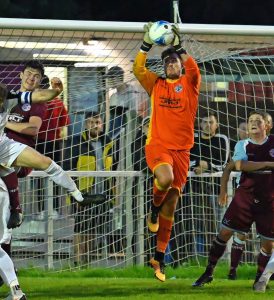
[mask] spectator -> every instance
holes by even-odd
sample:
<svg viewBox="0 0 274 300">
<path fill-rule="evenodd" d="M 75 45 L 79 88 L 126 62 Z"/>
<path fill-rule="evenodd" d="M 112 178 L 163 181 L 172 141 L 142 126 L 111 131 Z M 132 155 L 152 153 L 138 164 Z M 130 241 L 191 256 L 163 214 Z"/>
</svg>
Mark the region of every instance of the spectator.
<svg viewBox="0 0 274 300">
<path fill-rule="evenodd" d="M 239 140 L 243 140 L 248 138 L 248 132 L 247 123 L 245 122 L 241 122 L 238 127 L 237 130 L 237 134 L 239 138 Z"/>
<path fill-rule="evenodd" d="M 131 146 L 132 154 L 133 167 L 135 171 L 142 171 L 145 176 L 144 185 L 144 214 L 147 215 L 150 205 L 153 192 L 153 176 L 147 165 L 145 155 L 145 146 L 149 127 L 150 117 L 143 118 L 142 124 L 139 128 L 136 135 L 135 139 Z M 138 206 L 140 205 L 138 197 L 137 198 L 138 192 L 138 188 L 140 183 L 138 178 L 134 178 L 133 187 L 133 195 L 134 195 L 132 203 L 132 211 L 133 211 L 135 231 L 137 231 L 138 221 Z M 136 247 L 133 247 L 133 252 Z M 148 244 L 147 248 L 150 246 Z"/>
<path fill-rule="evenodd" d="M 211 243 L 211 239 L 218 230 L 219 223 L 221 219 L 222 210 L 218 206 L 217 201 L 217 197 L 219 193 L 219 178 L 206 177 L 200 176 L 202 177 L 194 177 L 189 179 L 188 187 L 191 197 L 194 215 L 197 219 L 195 224 L 196 228 L 194 229 L 197 233 L 196 240 L 196 249 L 198 253 L 208 252 L 206 250 L 207 245 Z M 200 125 L 201 131 L 195 134 L 194 146 L 191 151 L 191 169 L 196 175 L 200 175 L 204 173 L 210 173 L 223 170 L 228 160 L 230 153 L 228 138 L 222 134 L 218 134 L 217 131 L 219 126 L 217 118 L 214 112 L 209 111 L 202 117 Z M 190 208 L 190 207 L 186 201 L 186 206 Z M 202 216 L 207 216 L 207 218 L 203 218 Z"/>
<path fill-rule="evenodd" d="M 142 171 L 147 174 L 148 168 L 145 157 L 145 146 L 148 132 L 150 117 L 147 117 L 142 120 L 142 126 L 140 126 L 138 130 L 134 141 L 132 144 L 132 151 L 133 169 L 136 171 Z"/>
<path fill-rule="evenodd" d="M 66 142 L 65 155 L 66 160 L 64 162 L 64 168 L 68 170 L 87 171 L 111 171 L 113 163 L 112 151 L 113 143 L 109 136 L 104 133 L 102 120 L 98 112 L 88 112 L 85 116 L 85 131 L 80 135 L 75 136 Z M 87 262 L 93 235 L 99 240 L 103 238 L 105 226 L 109 217 L 109 200 L 105 203 L 84 209 L 80 207 L 76 207 L 75 222 L 75 231 L 76 233 L 74 242 L 76 255 L 76 263 L 82 263 Z M 103 178 L 97 177 L 80 177 L 78 186 L 81 192 L 92 194 L 110 194 L 111 183 Z"/>
<path fill-rule="evenodd" d="M 139 103 L 142 99 L 141 98 L 141 92 L 138 91 L 137 88 L 130 84 L 124 82 L 124 71 L 120 66 L 115 66 L 110 68 L 106 75 L 108 86 L 116 89 L 114 93 L 110 97 L 109 101 L 110 111 L 109 135 L 113 138 L 117 136 L 122 128 L 126 126 L 127 122 L 131 121 L 133 123 L 131 127 L 134 129 L 140 124 L 140 119 L 138 116 Z"/>
<path fill-rule="evenodd" d="M 39 132 L 37 138 L 37 142 L 36 149 L 41 153 L 46 155 L 50 157 L 57 162 L 60 163 L 62 160 L 62 131 L 64 127 L 70 124 L 70 119 L 66 108 L 62 100 L 58 96 L 51 101 L 46 103 L 46 112 Z M 40 86 L 43 88 L 49 88 L 49 78 L 46 76 L 44 76 Z"/>
<path fill-rule="evenodd" d="M 240 122 L 238 125 L 237 130 L 237 141 L 230 139 L 230 148 L 233 153 L 236 143 L 239 140 L 243 140 L 248 138 L 247 125 L 247 123 L 245 122 Z"/>
<path fill-rule="evenodd" d="M 62 132 L 65 126 L 69 125 L 70 121 L 67 110 L 62 100 L 58 96 L 51 101 L 46 103 L 46 111 L 37 137 L 36 150 L 41 153 L 49 157 L 55 161 L 60 164 L 62 160 L 63 139 Z M 50 86 L 48 77 L 45 74 L 39 86 L 43 89 L 48 89 Z M 58 197 L 54 197 L 53 208 L 58 212 L 60 205 Z M 44 210 L 44 203 L 42 199 L 39 199 L 38 204 L 40 204 L 40 211 Z M 40 180 L 38 183 L 38 187 L 39 193 L 42 189 L 42 185 Z M 58 195 L 58 188 L 56 185 L 54 188 L 54 195 Z"/>
</svg>

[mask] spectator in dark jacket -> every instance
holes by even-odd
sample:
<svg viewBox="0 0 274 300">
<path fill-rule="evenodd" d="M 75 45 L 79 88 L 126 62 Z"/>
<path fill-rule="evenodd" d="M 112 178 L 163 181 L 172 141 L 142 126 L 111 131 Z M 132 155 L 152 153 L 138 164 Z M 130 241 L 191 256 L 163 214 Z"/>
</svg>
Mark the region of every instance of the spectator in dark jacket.
<svg viewBox="0 0 274 300">
<path fill-rule="evenodd" d="M 74 243 L 75 247 L 76 259 L 75 263 L 80 264 L 88 263 L 91 256 L 99 251 L 94 248 L 103 240 L 106 231 L 104 226 L 109 226 L 111 201 L 110 197 L 112 192 L 111 181 L 105 178 L 90 176 L 81 176 L 79 179 L 79 188 L 82 192 L 95 195 L 96 194 L 106 195 L 106 199 L 104 203 L 98 203 L 85 208 L 79 207 L 74 205 L 75 215 L 75 238 Z M 78 171 L 111 171 L 113 164 L 113 155 L 112 151 L 113 143 L 109 136 L 104 133 L 102 120 L 98 112 L 88 112 L 85 116 L 85 129 L 83 133 L 67 140 L 65 151 L 64 169 Z"/>
</svg>

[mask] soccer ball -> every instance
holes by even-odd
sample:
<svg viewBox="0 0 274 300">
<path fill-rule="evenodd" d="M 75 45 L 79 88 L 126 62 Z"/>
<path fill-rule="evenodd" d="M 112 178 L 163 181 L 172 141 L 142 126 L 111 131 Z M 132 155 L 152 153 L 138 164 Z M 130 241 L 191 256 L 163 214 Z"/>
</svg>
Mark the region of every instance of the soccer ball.
<svg viewBox="0 0 274 300">
<path fill-rule="evenodd" d="M 174 38 L 174 34 L 172 30 L 172 26 L 169 22 L 165 21 L 156 21 L 158 22 L 154 22 L 150 28 L 149 32 L 149 36 L 152 42 L 157 45 L 161 46 L 165 46 L 170 44 L 173 40 Z"/>
</svg>

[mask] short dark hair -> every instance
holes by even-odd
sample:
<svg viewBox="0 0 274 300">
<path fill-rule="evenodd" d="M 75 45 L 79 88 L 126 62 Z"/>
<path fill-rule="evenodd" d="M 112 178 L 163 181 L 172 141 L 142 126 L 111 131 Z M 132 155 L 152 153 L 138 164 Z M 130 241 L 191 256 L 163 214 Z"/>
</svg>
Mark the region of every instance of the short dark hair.
<svg viewBox="0 0 274 300">
<path fill-rule="evenodd" d="M 162 61 L 167 57 L 171 55 L 172 54 L 176 54 L 180 60 L 181 58 L 181 57 L 179 53 L 178 53 L 174 47 L 170 47 L 168 48 L 161 53 L 161 57 Z"/>
<path fill-rule="evenodd" d="M 45 76 L 44 75 L 44 67 L 42 63 L 40 61 L 36 60 L 31 60 L 27 62 L 24 66 L 22 72 L 24 72 L 27 68 L 31 68 L 34 69 L 39 70 L 40 74 L 41 72 L 41 77 Z"/>
<path fill-rule="evenodd" d="M 123 81 L 124 79 L 124 71 L 121 67 L 117 66 L 114 66 L 112 67 L 107 71 L 106 76 L 107 78 L 110 77 L 108 78 L 121 77 Z"/>
<path fill-rule="evenodd" d="M 40 88 L 44 89 L 48 89 L 50 86 L 49 79 L 47 75 L 44 75 L 44 76 L 41 81 L 40 84 Z"/>
<path fill-rule="evenodd" d="M 89 119 L 90 118 L 99 118 L 101 117 L 98 111 L 88 111 L 90 112 L 86 112 L 85 115 L 85 120 Z"/>
<path fill-rule="evenodd" d="M 210 117 L 211 116 L 215 117 L 215 118 L 218 123 L 218 117 L 215 111 L 211 110 L 209 110 L 205 112 L 201 115 L 201 119 Z"/>
</svg>

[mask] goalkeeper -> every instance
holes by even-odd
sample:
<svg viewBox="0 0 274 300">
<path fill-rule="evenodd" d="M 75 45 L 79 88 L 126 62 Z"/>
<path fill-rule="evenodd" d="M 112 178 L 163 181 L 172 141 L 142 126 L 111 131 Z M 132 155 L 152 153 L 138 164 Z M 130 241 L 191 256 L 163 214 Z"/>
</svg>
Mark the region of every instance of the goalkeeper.
<svg viewBox="0 0 274 300">
<path fill-rule="evenodd" d="M 146 159 L 148 166 L 154 174 L 153 199 L 147 221 L 150 231 L 157 234 L 157 243 L 155 255 L 150 261 L 155 273 L 155 277 L 161 281 L 165 281 L 164 262 L 164 254 L 170 239 L 171 231 L 174 219 L 174 214 L 179 197 L 186 182 L 189 165 L 190 154 L 190 150 L 193 146 L 194 140 L 194 125 L 198 102 L 199 89 L 201 78 L 197 64 L 182 46 L 178 28 L 173 25 L 173 30 L 175 37 L 172 46 L 162 52 L 161 56 L 165 73 L 165 79 L 145 67 L 148 52 L 152 47 L 152 42 L 149 37 L 148 33 L 152 23 L 148 23 L 145 27 L 145 32 L 142 46 L 135 59 L 133 70 L 134 74 L 143 87 L 151 97 L 151 112 L 149 128 L 145 149 Z M 185 68 L 185 75 L 182 75 L 182 68 Z"/>
</svg>

